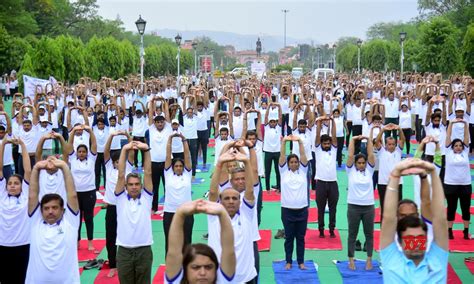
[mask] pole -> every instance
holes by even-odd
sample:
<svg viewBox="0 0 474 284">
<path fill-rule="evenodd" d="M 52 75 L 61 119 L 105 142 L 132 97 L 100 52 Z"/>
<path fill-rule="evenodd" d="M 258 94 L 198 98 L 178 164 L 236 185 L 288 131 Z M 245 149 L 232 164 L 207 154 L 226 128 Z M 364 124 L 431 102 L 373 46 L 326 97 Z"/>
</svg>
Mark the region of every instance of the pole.
<svg viewBox="0 0 474 284">
<path fill-rule="evenodd" d="M 178 51 L 177 68 L 177 72 L 178 88 L 178 93 L 179 95 L 181 91 L 180 90 L 180 77 L 179 79 L 180 75 L 180 46 L 178 46 Z"/>
<path fill-rule="evenodd" d="M 402 39 L 401 44 L 401 68 L 400 81 L 402 81 L 404 68 L 404 42 Z"/>
<path fill-rule="evenodd" d="M 286 38 L 286 15 L 289 11 L 288 9 L 285 9 L 281 11 L 284 13 L 284 49 L 287 45 Z"/>
<path fill-rule="evenodd" d="M 336 73 L 336 48 L 334 48 L 333 53 L 333 60 L 334 58 L 333 65 L 334 70 Z"/>
<path fill-rule="evenodd" d="M 197 72 L 197 52 L 195 48 L 194 52 L 194 56 L 195 54 L 194 59 L 194 73 L 196 76 Z"/>
<path fill-rule="evenodd" d="M 358 47 L 358 74 L 360 74 L 360 47 Z"/>
<path fill-rule="evenodd" d="M 140 85 L 142 93 L 144 92 L 144 84 L 143 80 L 144 76 L 144 50 L 143 37 L 143 33 L 141 36 L 140 59 Z"/>
</svg>

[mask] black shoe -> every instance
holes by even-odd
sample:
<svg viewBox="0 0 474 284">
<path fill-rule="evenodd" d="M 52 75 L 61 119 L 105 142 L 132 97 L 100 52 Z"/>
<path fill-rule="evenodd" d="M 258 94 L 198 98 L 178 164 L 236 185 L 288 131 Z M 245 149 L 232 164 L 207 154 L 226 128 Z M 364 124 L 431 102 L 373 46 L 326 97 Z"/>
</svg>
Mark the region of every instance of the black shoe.
<svg viewBox="0 0 474 284">
<path fill-rule="evenodd" d="M 449 239 L 454 239 L 454 237 L 453 233 L 452 228 L 448 228 L 448 231 Z"/>
<path fill-rule="evenodd" d="M 468 228 L 465 228 L 463 231 L 463 238 L 467 240 L 469 240 L 469 232 Z"/>
<path fill-rule="evenodd" d="M 355 247 L 355 251 L 361 251 L 361 242 L 358 240 L 356 240 Z"/>
<path fill-rule="evenodd" d="M 367 244 L 368 243 L 364 242 L 364 245 L 362 250 L 365 252 L 367 251 Z"/>
<path fill-rule="evenodd" d="M 320 229 L 319 232 L 319 237 L 321 238 L 325 238 L 324 231 L 324 229 Z"/>
<path fill-rule="evenodd" d="M 275 235 L 274 238 L 277 239 L 281 239 L 285 238 L 285 233 L 284 229 L 279 229 Z"/>
<path fill-rule="evenodd" d="M 210 234 L 207 233 L 205 234 L 203 234 L 202 237 L 203 239 L 208 240 L 208 235 Z"/>
<path fill-rule="evenodd" d="M 98 259 L 91 259 L 93 260 L 89 260 L 84 266 L 83 269 L 85 270 L 89 270 L 94 268 L 98 268 L 99 264 L 100 263 L 96 260 Z"/>
<path fill-rule="evenodd" d="M 334 232 L 334 230 L 330 230 L 330 238 L 336 238 L 336 236 Z"/>
<path fill-rule="evenodd" d="M 270 187 L 276 190 L 280 190 L 280 189 L 277 185 L 273 185 Z"/>
</svg>

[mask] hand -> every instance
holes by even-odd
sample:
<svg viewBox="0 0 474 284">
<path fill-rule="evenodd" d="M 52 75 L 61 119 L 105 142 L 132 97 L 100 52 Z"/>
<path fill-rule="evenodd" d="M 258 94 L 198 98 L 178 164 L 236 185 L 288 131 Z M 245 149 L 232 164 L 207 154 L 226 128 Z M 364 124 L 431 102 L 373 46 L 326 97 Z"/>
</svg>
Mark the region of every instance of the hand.
<svg viewBox="0 0 474 284">
<path fill-rule="evenodd" d="M 237 160 L 236 159 L 236 151 L 235 149 L 231 149 L 226 152 L 221 154 L 219 157 L 218 162 L 220 163 L 224 163 Z"/>
<path fill-rule="evenodd" d="M 57 169 L 65 167 L 67 167 L 67 165 L 63 160 L 59 159 L 58 159 L 54 156 L 49 156 L 47 160 L 48 161 L 48 165 L 51 164 Z"/>
<path fill-rule="evenodd" d="M 125 151 L 132 149 L 134 146 L 134 142 L 137 142 L 135 141 L 131 142 L 127 144 L 122 147 L 122 150 L 127 150 Z"/>
<path fill-rule="evenodd" d="M 37 161 L 34 166 L 34 168 L 36 168 L 38 170 L 46 169 L 48 164 L 48 160 L 40 160 L 42 161 Z"/>
<path fill-rule="evenodd" d="M 90 126 L 86 125 L 83 125 L 83 129 L 87 131 L 88 132 L 90 132 L 92 130 Z"/>
<path fill-rule="evenodd" d="M 234 147 L 242 147 L 246 146 L 245 142 L 246 141 L 242 139 L 238 139 L 234 145 Z"/>
<path fill-rule="evenodd" d="M 240 152 L 237 152 L 235 155 L 235 160 L 243 162 L 249 161 L 249 157 L 245 154 Z"/>
<path fill-rule="evenodd" d="M 23 141 L 16 137 L 13 138 L 8 141 L 12 144 L 17 145 L 21 145 L 19 144 L 23 143 Z"/>
<path fill-rule="evenodd" d="M 58 139 L 63 136 L 59 133 L 52 131 L 51 134 L 52 138 Z"/>
<path fill-rule="evenodd" d="M 226 211 L 225 210 L 225 209 L 220 203 L 208 201 L 206 200 L 197 200 L 201 202 L 197 202 L 197 212 L 202 213 L 204 213 L 210 215 L 219 215 Z"/>
<path fill-rule="evenodd" d="M 199 200 L 189 201 L 184 203 L 178 208 L 177 213 L 180 213 L 186 216 L 192 215 L 197 212 L 198 203 L 202 202 L 202 200 L 198 199 Z"/>
<path fill-rule="evenodd" d="M 429 173 L 434 170 L 434 166 L 432 163 L 426 162 L 422 160 L 413 158 L 410 158 L 403 160 L 396 165 L 391 174 L 393 176 L 397 176 L 416 175 Z"/>
<path fill-rule="evenodd" d="M 139 150 L 143 150 L 144 151 L 149 149 L 149 146 L 145 143 L 138 141 L 134 141 L 136 146 Z"/>
</svg>

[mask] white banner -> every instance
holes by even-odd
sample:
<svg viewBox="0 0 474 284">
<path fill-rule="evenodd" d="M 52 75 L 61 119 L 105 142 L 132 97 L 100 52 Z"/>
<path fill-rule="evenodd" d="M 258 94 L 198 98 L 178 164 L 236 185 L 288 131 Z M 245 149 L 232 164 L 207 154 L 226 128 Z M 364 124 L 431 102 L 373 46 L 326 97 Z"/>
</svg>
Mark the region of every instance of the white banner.
<svg viewBox="0 0 474 284">
<path fill-rule="evenodd" d="M 45 86 L 48 84 L 56 85 L 57 83 L 56 79 L 54 77 L 50 76 L 49 80 L 42 79 L 29 76 L 25 75 L 23 75 L 24 89 L 24 96 L 26 97 L 30 97 L 33 101 L 34 99 L 36 86 L 41 86 L 45 91 Z"/>
</svg>

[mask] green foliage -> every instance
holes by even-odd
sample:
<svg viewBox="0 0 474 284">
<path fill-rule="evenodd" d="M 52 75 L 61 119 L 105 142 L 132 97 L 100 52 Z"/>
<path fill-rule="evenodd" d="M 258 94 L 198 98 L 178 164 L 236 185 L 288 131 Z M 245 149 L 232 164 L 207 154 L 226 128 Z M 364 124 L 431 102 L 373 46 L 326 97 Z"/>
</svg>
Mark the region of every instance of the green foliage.
<svg viewBox="0 0 474 284">
<path fill-rule="evenodd" d="M 159 47 L 155 45 L 154 45 L 147 47 L 145 50 L 145 58 L 144 75 L 147 77 L 157 77 L 161 74 L 159 74 L 160 67 L 162 63 L 162 56 L 161 51 Z"/>
<path fill-rule="evenodd" d="M 437 17 L 421 27 L 420 43 L 422 43 L 418 58 L 419 63 L 422 70 L 433 72 L 439 72 L 447 74 L 460 70 L 461 62 L 461 53 L 459 52 L 457 44 L 459 36 L 459 31 L 450 21 L 442 17 Z"/>
<path fill-rule="evenodd" d="M 271 72 L 276 72 L 287 71 L 291 71 L 293 67 L 293 65 L 291 64 L 281 64 L 283 65 L 279 65 L 272 69 L 271 68 Z"/>
<path fill-rule="evenodd" d="M 38 42 L 32 54 L 31 59 L 33 66 L 33 70 L 35 74 L 41 78 L 49 78 L 49 76 L 53 76 L 59 80 L 64 80 L 65 76 L 65 71 L 64 60 L 61 49 L 54 39 L 46 37 L 42 37 Z"/>
<path fill-rule="evenodd" d="M 345 44 L 342 48 L 338 49 L 336 60 L 337 60 L 337 69 L 343 71 L 349 71 L 356 70 L 357 68 L 357 64 L 358 48 L 356 44 L 348 43 L 349 44 Z M 363 65 L 360 67 L 363 68 Z"/>
<path fill-rule="evenodd" d="M 12 36 L 7 33 L 6 29 L 0 26 L 0 70 L 1 74 L 9 72 L 12 70 L 18 70 L 21 64 L 24 55 L 30 47 L 26 40 Z"/>
<path fill-rule="evenodd" d="M 388 55 L 389 43 L 384 40 L 376 39 L 366 43 L 362 45 L 361 52 L 361 65 L 366 69 L 377 71 L 383 71 L 388 60 Z"/>
<path fill-rule="evenodd" d="M 80 39 L 67 36 L 58 36 L 55 40 L 59 47 L 61 51 L 64 61 L 65 71 L 65 75 L 64 80 L 70 83 L 77 82 L 85 74 L 86 66 L 84 56 L 84 45 Z"/>
<path fill-rule="evenodd" d="M 32 53 L 32 49 L 24 55 L 24 56 L 22 65 L 17 75 L 18 80 L 19 84 L 19 90 L 23 90 L 24 85 L 23 84 L 23 75 L 33 76 L 37 76 L 36 75 L 30 53 Z"/>
<path fill-rule="evenodd" d="M 26 35 L 35 33 L 39 30 L 38 25 L 35 20 L 32 14 L 25 10 L 25 0 L 2 0 L 0 11 L 0 26 L 2 26 L 12 35 L 21 37 Z"/>
<path fill-rule="evenodd" d="M 98 75 L 103 76 L 114 78 L 118 78 L 124 75 L 124 57 L 120 42 L 115 39 L 111 37 L 101 38 L 94 37 L 86 44 L 86 53 L 93 54 L 92 59 L 98 62 Z"/>
<path fill-rule="evenodd" d="M 139 58 L 139 48 L 136 46 L 132 45 L 131 41 L 125 40 L 124 40 L 120 42 L 124 60 L 124 74 L 135 74 L 138 72 L 139 68 L 140 59 Z"/>
<path fill-rule="evenodd" d="M 463 39 L 463 49 L 462 47 L 464 62 L 465 70 L 466 70 L 472 75 L 470 76 L 474 76 L 474 24 L 470 24 L 472 25 L 469 25 Z"/>
<path fill-rule="evenodd" d="M 399 22 L 380 22 L 382 23 L 377 23 L 368 28 L 367 35 L 368 40 L 376 39 L 382 39 L 390 41 L 400 41 L 400 32 L 407 32 L 407 38 L 416 39 L 419 34 L 419 25 L 415 22 L 409 22 L 405 23 Z"/>
</svg>

